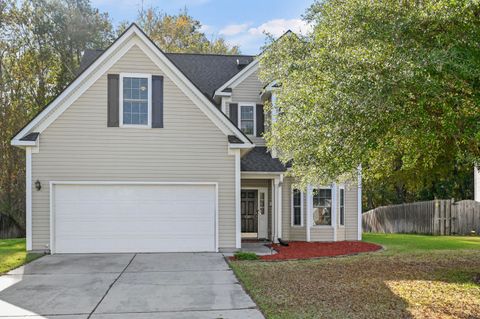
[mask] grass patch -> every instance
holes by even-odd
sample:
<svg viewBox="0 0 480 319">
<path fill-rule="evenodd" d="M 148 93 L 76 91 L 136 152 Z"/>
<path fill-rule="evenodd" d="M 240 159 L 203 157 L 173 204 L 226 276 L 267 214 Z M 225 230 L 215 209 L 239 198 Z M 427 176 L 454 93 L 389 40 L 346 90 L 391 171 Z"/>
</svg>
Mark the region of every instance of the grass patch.
<svg viewBox="0 0 480 319">
<path fill-rule="evenodd" d="M 32 253 L 27 253 L 25 239 L 0 239 L 0 274 L 6 273 L 10 270 L 18 267 L 33 260 L 42 256 L 42 254 Z"/>
<path fill-rule="evenodd" d="M 438 236 L 424 235 L 402 234 L 386 234 L 364 233 L 363 236 L 363 241 L 379 244 L 387 248 L 387 252 L 392 254 L 405 253 L 422 253 L 441 250 L 460 250 L 464 249 L 469 250 L 480 250 L 480 236 L 475 237 L 463 236 Z"/>
<path fill-rule="evenodd" d="M 251 252 L 244 252 L 240 251 L 235 253 L 234 256 L 236 260 L 258 260 L 259 258 L 255 253 Z"/>
<path fill-rule="evenodd" d="M 256 302 L 267 318 L 480 318 L 480 285 L 474 281 L 480 271 L 480 239 L 475 237 L 442 237 L 407 235 L 388 235 L 366 234 L 363 239 L 385 246 L 387 251 L 355 256 L 298 261 L 290 261 L 270 263 L 257 261 L 232 261 L 231 265 L 235 273 Z"/>
</svg>

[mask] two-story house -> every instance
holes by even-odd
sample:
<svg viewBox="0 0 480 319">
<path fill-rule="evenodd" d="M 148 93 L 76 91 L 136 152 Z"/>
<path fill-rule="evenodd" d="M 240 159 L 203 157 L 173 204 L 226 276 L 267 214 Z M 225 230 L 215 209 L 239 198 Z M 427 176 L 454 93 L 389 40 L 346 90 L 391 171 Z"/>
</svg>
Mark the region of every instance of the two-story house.
<svg viewBox="0 0 480 319">
<path fill-rule="evenodd" d="M 57 97 L 32 119 L 12 140 L 12 144 L 26 150 L 26 172 L 27 250 L 48 250 L 52 253 L 219 251 L 239 249 L 243 238 L 257 238 L 275 241 L 279 238 L 292 241 L 330 241 L 357 240 L 361 238 L 361 194 L 360 179 L 349 184 L 312 186 L 304 192 L 292 187 L 293 177 L 286 176 L 288 169 L 266 149 L 262 136 L 272 115 L 264 112 L 263 105 L 268 99 L 275 105 L 276 86 L 258 80 L 259 63 L 255 56 L 163 53 L 136 25 L 131 25 L 107 50 L 86 52 L 77 78 Z"/>
</svg>

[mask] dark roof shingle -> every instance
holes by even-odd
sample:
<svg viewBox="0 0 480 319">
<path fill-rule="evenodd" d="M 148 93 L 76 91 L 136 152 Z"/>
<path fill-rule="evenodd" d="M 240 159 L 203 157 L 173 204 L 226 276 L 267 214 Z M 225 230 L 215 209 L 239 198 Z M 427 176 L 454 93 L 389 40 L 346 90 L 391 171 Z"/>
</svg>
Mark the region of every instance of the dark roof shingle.
<svg viewBox="0 0 480 319">
<path fill-rule="evenodd" d="M 241 158 L 241 171 L 269 172 L 282 172 L 286 171 L 286 167 L 281 163 L 279 159 L 272 157 L 270 153 L 266 147 L 255 147 L 251 151 Z"/>
<path fill-rule="evenodd" d="M 245 65 L 251 63 L 255 56 L 237 55 L 226 55 L 204 54 L 192 54 L 166 53 L 167 57 L 205 94 L 208 96 L 213 97 L 215 91 L 239 72 L 240 72 Z M 242 61 L 239 66 L 238 61 Z"/>
<path fill-rule="evenodd" d="M 234 135 L 228 135 L 228 142 L 234 144 L 241 144 L 244 142 L 241 139 Z"/>
<path fill-rule="evenodd" d="M 24 136 L 19 140 L 23 141 L 36 141 L 38 137 L 41 134 L 37 132 L 32 132 Z"/>
<path fill-rule="evenodd" d="M 254 56 L 246 55 L 230 55 L 208 54 L 172 53 L 166 53 L 166 55 L 185 75 L 191 81 L 200 89 L 202 93 L 211 98 L 216 90 L 239 72 L 247 65 L 254 60 Z M 97 59 L 103 51 L 101 50 L 86 50 L 81 60 L 79 73 L 81 72 Z"/>
</svg>

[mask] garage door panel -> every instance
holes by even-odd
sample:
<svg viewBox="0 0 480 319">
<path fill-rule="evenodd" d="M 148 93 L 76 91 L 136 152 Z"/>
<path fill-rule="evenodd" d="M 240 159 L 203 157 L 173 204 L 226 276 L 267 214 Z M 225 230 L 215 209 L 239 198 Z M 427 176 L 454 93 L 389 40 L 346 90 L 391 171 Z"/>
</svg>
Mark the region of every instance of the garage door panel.
<svg viewBox="0 0 480 319">
<path fill-rule="evenodd" d="M 86 238 L 81 241 L 75 240 L 65 240 L 60 247 L 57 248 L 57 253 L 112 253 L 147 252 L 158 252 L 158 246 L 153 240 L 147 241 L 139 239 L 121 239 L 115 238 L 111 239 L 107 238 L 100 241 L 96 238 Z M 173 239 L 167 239 L 163 241 L 165 246 L 160 252 L 188 252 L 205 251 L 204 247 L 209 244 L 209 240 L 196 240 L 190 243 L 184 242 L 179 242 Z M 92 251 L 92 246 L 96 247 L 94 251 Z"/>
<path fill-rule="evenodd" d="M 54 194 L 55 248 L 56 252 L 130 252 L 215 251 L 215 187 L 211 185 L 55 185 Z"/>
<path fill-rule="evenodd" d="M 168 201 L 172 199 L 179 200 L 183 200 L 193 194 L 192 200 L 205 199 L 213 199 L 215 195 L 212 191 L 214 185 L 174 185 L 176 184 L 162 185 L 133 184 L 125 185 L 102 185 L 81 184 L 77 185 L 56 185 L 56 193 L 61 200 L 66 201 L 78 201 L 78 199 L 62 196 L 69 195 L 73 187 L 80 198 L 88 198 L 93 201 L 114 201 L 142 200 L 150 200 L 155 199 Z M 168 188 L 169 192 L 158 192 L 164 188 Z"/>
</svg>

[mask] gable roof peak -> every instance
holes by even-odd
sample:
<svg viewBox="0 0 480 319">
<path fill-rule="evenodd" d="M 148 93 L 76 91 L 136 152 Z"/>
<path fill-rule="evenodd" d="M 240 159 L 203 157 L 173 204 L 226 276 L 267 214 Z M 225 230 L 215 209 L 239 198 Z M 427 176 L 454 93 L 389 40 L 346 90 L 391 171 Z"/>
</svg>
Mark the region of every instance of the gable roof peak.
<svg viewBox="0 0 480 319">
<path fill-rule="evenodd" d="M 232 133 L 236 135 L 247 145 L 253 145 L 250 139 L 223 114 L 179 68 L 166 55 L 139 27 L 136 23 L 132 23 L 120 36 L 87 67 L 58 95 L 48 104 L 37 113 L 34 118 L 21 129 L 11 140 L 11 145 L 21 146 L 20 139 L 35 129 L 35 132 L 41 133 L 67 109 L 77 98 L 106 72 L 121 58 L 126 51 L 134 45 L 140 46 L 158 66 L 160 65 L 170 72 L 172 78 L 181 89 L 185 91 L 196 105 L 226 134 Z M 135 34 L 139 39 L 131 38 Z M 127 46 L 128 41 L 134 41 Z"/>
</svg>

